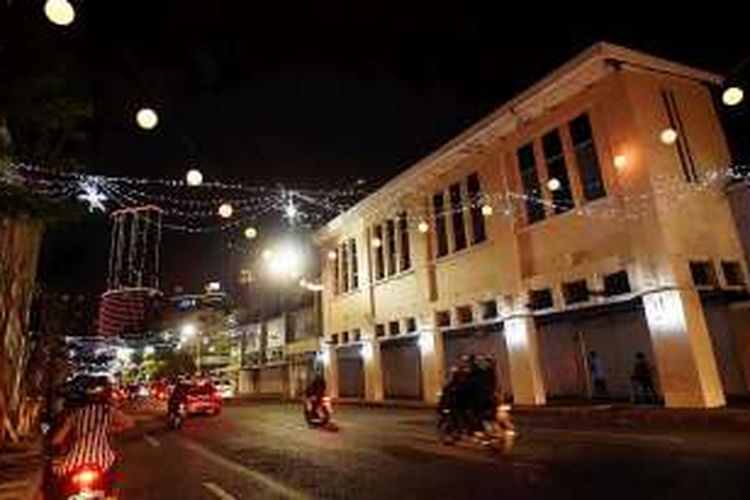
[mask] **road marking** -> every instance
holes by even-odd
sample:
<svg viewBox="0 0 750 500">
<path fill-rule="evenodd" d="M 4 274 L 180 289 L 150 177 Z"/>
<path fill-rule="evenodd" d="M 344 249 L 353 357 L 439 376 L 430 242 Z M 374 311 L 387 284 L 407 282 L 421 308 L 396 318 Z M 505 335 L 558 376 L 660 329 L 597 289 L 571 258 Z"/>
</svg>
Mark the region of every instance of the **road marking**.
<svg viewBox="0 0 750 500">
<path fill-rule="evenodd" d="M 223 500 L 236 500 L 236 497 L 230 494 L 216 484 L 212 482 L 203 482 L 202 485 L 214 494 L 219 498 Z"/>
<path fill-rule="evenodd" d="M 158 440 L 151 436 L 147 434 L 146 433 L 143 437 L 151 446 L 155 448 L 159 448 L 160 447 L 160 443 Z"/>
<path fill-rule="evenodd" d="M 194 452 L 213 462 L 248 478 L 262 485 L 276 494 L 285 498 L 296 500 L 307 500 L 311 498 L 306 494 L 300 491 L 294 489 L 278 481 L 267 475 L 252 469 L 222 456 L 193 441 L 181 438 L 178 442 L 185 448 Z"/>
</svg>

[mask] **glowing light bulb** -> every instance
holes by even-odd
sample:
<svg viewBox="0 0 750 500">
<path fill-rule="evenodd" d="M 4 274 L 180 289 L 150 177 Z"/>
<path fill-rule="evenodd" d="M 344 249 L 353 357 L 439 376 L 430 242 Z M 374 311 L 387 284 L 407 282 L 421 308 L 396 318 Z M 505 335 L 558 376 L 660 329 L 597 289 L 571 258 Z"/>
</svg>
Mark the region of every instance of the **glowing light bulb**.
<svg viewBox="0 0 750 500">
<path fill-rule="evenodd" d="M 136 117 L 136 121 L 139 127 L 145 130 L 150 130 L 156 127 L 158 123 L 158 115 L 153 109 L 149 108 L 142 108 L 137 112 Z"/>
<path fill-rule="evenodd" d="M 665 128 L 660 134 L 660 140 L 663 144 L 667 145 L 671 145 L 675 143 L 678 135 L 676 130 L 669 128 Z"/>
<path fill-rule="evenodd" d="M 337 259 L 337 252 L 334 250 L 330 250 L 327 255 L 328 259 L 332 261 Z"/>
<path fill-rule="evenodd" d="M 382 241 L 381 239 L 376 237 L 372 239 L 372 245 L 374 248 L 378 248 L 382 246 Z"/>
<path fill-rule="evenodd" d="M 256 238 L 258 233 L 256 229 L 253 227 L 247 227 L 244 232 L 244 234 L 245 238 L 250 239 L 254 239 Z"/>
<path fill-rule="evenodd" d="M 722 101 L 725 105 L 730 106 L 735 106 L 739 104 L 743 101 L 744 97 L 744 92 L 741 88 L 736 86 L 732 86 L 724 90 L 722 94 Z"/>
<path fill-rule="evenodd" d="M 60 26 L 66 26 L 71 24 L 75 18 L 75 11 L 72 5 L 66 0 L 46 0 L 44 7 L 44 11 L 48 20 L 53 23 Z"/>
<path fill-rule="evenodd" d="M 418 228 L 419 232 L 423 233 L 427 233 L 429 230 L 429 225 L 427 222 L 423 221 L 421 221 L 420 223 L 419 221 Z"/>
<path fill-rule="evenodd" d="M 623 155 L 616 155 L 613 160 L 614 166 L 619 170 L 621 170 L 627 167 L 628 161 L 627 156 Z"/>
<path fill-rule="evenodd" d="M 218 210 L 218 214 L 223 218 L 227 218 L 231 217 L 233 213 L 233 209 L 231 205 L 228 203 L 223 203 L 219 206 Z"/>
<path fill-rule="evenodd" d="M 561 187 L 561 182 L 556 178 L 552 178 L 548 180 L 547 185 L 548 189 L 551 191 L 556 191 L 560 189 Z"/>
<path fill-rule="evenodd" d="M 488 204 L 486 204 L 481 207 L 481 211 L 482 215 L 486 216 L 490 216 L 492 215 L 494 210 L 492 206 Z"/>
<path fill-rule="evenodd" d="M 186 181 L 189 186 L 198 186 L 202 184 L 203 180 L 203 175 L 199 170 L 195 169 L 190 169 L 186 174 Z"/>
</svg>

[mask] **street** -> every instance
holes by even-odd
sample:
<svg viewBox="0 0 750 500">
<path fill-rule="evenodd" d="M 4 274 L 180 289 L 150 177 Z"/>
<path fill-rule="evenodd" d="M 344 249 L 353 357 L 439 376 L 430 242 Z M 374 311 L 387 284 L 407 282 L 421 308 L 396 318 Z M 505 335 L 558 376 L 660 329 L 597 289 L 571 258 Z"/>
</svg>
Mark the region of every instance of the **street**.
<svg viewBox="0 0 750 500">
<path fill-rule="evenodd" d="M 142 420 L 137 427 L 119 436 L 116 442 L 121 451 L 120 488 L 124 499 L 340 498 L 601 498 L 614 495 L 619 498 L 742 498 L 750 488 L 750 436 L 740 433 L 634 430 L 616 428 L 557 425 L 550 421 L 517 420 L 518 436 L 502 450 L 489 450 L 468 442 L 449 447 L 438 443 L 434 432 L 432 413 L 426 410 L 338 407 L 334 416 L 340 428 L 337 432 L 306 428 L 299 405 L 288 403 L 242 403 L 227 405 L 218 417 L 191 417 L 179 431 L 167 431 L 162 419 Z"/>
</svg>

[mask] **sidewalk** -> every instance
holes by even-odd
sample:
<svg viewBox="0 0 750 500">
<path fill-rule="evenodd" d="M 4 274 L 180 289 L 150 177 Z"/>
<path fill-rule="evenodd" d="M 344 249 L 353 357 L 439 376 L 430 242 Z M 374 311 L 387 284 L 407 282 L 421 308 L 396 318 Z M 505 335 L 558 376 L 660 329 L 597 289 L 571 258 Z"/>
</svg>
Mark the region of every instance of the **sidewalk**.
<svg viewBox="0 0 750 500">
<path fill-rule="evenodd" d="M 644 428 L 669 428 L 738 431 L 750 432 L 750 408 L 742 407 L 732 407 L 713 409 L 677 409 L 652 406 L 643 406 L 616 403 L 608 404 L 566 405 L 553 403 L 544 407 L 514 406 L 511 413 L 515 417 L 542 420 L 554 419 L 559 422 L 568 423 L 585 423 L 590 426 L 614 426 Z"/>
<path fill-rule="evenodd" d="M 28 500 L 41 498 L 41 492 L 44 462 L 41 441 L 39 441 L 22 447 L 0 450 L 0 500 Z"/>
<path fill-rule="evenodd" d="M 511 411 L 513 417 L 531 421 L 554 420 L 558 423 L 574 425 L 599 426 L 610 426 L 637 428 L 672 428 L 718 430 L 750 432 L 750 405 L 739 405 L 716 409 L 676 409 L 616 402 L 610 403 L 597 403 L 582 400 L 578 401 L 553 401 L 544 406 L 531 406 L 513 405 Z M 334 405 L 344 407 L 409 409 L 420 410 L 434 410 L 435 405 L 416 400 L 400 400 L 368 401 L 352 398 L 341 398 L 334 400 Z M 280 402 L 290 403 L 301 401 L 297 399 L 283 398 L 279 395 L 240 395 L 229 404 Z"/>
</svg>

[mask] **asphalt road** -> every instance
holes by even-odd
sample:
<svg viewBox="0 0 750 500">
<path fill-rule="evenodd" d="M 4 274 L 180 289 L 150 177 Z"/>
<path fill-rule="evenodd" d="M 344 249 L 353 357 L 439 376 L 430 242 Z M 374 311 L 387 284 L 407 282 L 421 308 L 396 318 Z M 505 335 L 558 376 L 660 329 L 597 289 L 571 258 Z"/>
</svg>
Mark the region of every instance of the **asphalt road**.
<svg viewBox="0 0 750 500">
<path fill-rule="evenodd" d="M 116 441 L 122 453 L 120 484 L 123 499 L 337 498 L 461 498 L 574 498 L 745 499 L 750 491 L 750 435 L 744 433 L 624 430 L 620 428 L 563 426 L 550 421 L 517 421 L 519 435 L 502 450 L 489 450 L 470 442 L 448 447 L 439 443 L 434 433 L 432 413 L 426 411 L 340 407 L 335 410 L 338 433 L 305 427 L 299 404 L 246 403 L 226 407 L 219 417 L 198 417 L 188 420 L 180 431 L 167 431 L 162 420 L 143 421 Z"/>
</svg>

